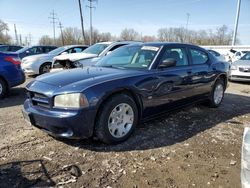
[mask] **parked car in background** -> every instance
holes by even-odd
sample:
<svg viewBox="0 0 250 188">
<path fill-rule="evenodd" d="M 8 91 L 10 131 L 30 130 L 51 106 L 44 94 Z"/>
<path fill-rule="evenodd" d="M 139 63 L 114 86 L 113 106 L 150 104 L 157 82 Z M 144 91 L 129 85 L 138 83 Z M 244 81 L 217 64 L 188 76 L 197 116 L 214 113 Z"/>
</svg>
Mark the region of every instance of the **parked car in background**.
<svg viewBox="0 0 250 188">
<path fill-rule="evenodd" d="M 95 64 L 99 59 L 105 56 L 110 53 L 114 50 L 122 46 L 130 44 L 135 43 L 134 41 L 119 41 L 117 42 L 105 42 L 97 43 L 91 46 L 85 50 L 81 53 L 75 54 L 66 54 L 58 56 L 55 57 L 53 61 L 52 68 L 52 72 L 55 71 L 66 69 L 76 68 L 79 67 L 91 65 Z"/>
<path fill-rule="evenodd" d="M 247 52 L 244 56 L 240 58 L 240 60 L 233 62 L 231 65 L 229 76 L 229 80 L 234 81 L 246 81 L 250 82 L 250 52 Z"/>
<path fill-rule="evenodd" d="M 0 45 L 0 52 L 15 52 L 23 48 L 22 46 L 14 45 Z"/>
<path fill-rule="evenodd" d="M 45 46 L 41 45 L 43 46 L 37 46 L 25 47 L 15 52 L 19 55 L 20 59 L 22 59 L 27 56 L 34 55 L 38 54 L 47 53 L 57 48 L 56 46 Z"/>
<path fill-rule="evenodd" d="M 228 63 L 218 61 L 214 56 L 204 49 L 194 45 L 175 43 L 146 43 L 142 44 L 127 45 L 120 48 L 98 61 L 97 65 L 58 72 L 43 75 L 38 77 L 27 85 L 27 98 L 24 104 L 23 112 L 24 118 L 36 127 L 56 137 L 73 138 L 87 138 L 95 135 L 102 141 L 106 143 L 116 143 L 126 140 L 131 134 L 135 128 L 138 122 L 150 119 L 165 112 L 190 104 L 203 101 L 207 101 L 211 107 L 217 107 L 221 104 L 227 84 L 227 80 L 229 65 Z"/>
<path fill-rule="evenodd" d="M 25 80 L 25 76 L 21 68 L 21 61 L 17 54 L 13 53 L 6 53 L 0 52 L 0 98 L 3 98 L 8 92 L 10 88 L 18 85 L 23 83 Z"/>
<path fill-rule="evenodd" d="M 211 54 L 215 56 L 219 61 L 225 61 L 225 57 L 221 54 L 218 52 L 214 50 L 208 50 Z"/>
<path fill-rule="evenodd" d="M 87 48 L 89 47 L 86 45 L 69 45 L 61 47 L 60 47 L 53 50 L 46 54 L 42 54 L 29 56 L 22 59 L 22 68 L 26 74 L 43 74 L 49 72 L 51 68 L 52 62 L 54 57 L 62 54 L 66 54 L 77 53 L 81 52 Z"/>
</svg>

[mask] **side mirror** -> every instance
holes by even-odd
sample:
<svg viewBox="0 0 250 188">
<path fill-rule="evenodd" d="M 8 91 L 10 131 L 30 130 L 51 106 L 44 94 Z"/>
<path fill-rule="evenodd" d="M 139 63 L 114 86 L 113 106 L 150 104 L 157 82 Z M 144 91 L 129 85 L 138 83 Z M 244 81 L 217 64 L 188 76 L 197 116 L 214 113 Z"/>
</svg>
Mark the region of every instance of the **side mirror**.
<svg viewBox="0 0 250 188">
<path fill-rule="evenodd" d="M 108 51 L 106 54 L 106 56 L 110 54 L 111 52 L 112 54 L 112 51 Z"/>
<path fill-rule="evenodd" d="M 67 52 L 63 52 L 59 55 L 63 55 L 68 54 Z"/>
<path fill-rule="evenodd" d="M 159 66 L 159 68 L 165 68 L 172 67 L 176 66 L 177 61 L 175 59 L 171 58 L 166 58 L 168 59 L 163 60 Z"/>
</svg>

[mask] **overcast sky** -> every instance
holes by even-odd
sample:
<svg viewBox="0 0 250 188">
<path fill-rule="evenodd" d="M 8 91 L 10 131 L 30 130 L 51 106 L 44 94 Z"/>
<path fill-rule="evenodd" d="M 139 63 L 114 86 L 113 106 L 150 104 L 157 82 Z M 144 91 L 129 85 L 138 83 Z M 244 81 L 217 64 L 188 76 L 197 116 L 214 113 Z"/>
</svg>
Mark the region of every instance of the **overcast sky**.
<svg viewBox="0 0 250 188">
<path fill-rule="evenodd" d="M 187 17 L 188 12 L 190 16 L 188 28 L 196 30 L 203 29 L 216 29 L 224 24 L 233 30 L 236 12 L 237 0 L 99 0 L 93 5 L 96 7 L 93 11 L 93 27 L 97 29 L 101 32 L 110 32 L 114 35 L 119 35 L 122 29 L 126 28 L 133 28 L 143 35 L 157 35 L 157 29 L 164 27 L 186 27 Z M 48 18 L 53 9 L 56 11 L 57 17 L 62 23 L 64 27 L 76 27 L 80 28 L 80 21 L 78 5 L 78 0 L 4 0 L 0 0 L 0 19 L 8 23 L 12 37 L 14 38 L 14 22 L 16 25 L 18 34 L 22 34 L 23 40 L 30 32 L 33 44 L 37 43 L 40 37 L 45 34 L 53 36 L 52 24 Z M 250 0 L 242 0 L 239 28 L 238 32 L 241 44 L 250 45 Z M 84 15 L 84 22 L 86 29 L 89 29 L 89 10 L 86 6 L 89 0 L 82 0 L 82 4 Z M 59 28 L 56 28 L 56 35 L 59 36 Z"/>
</svg>

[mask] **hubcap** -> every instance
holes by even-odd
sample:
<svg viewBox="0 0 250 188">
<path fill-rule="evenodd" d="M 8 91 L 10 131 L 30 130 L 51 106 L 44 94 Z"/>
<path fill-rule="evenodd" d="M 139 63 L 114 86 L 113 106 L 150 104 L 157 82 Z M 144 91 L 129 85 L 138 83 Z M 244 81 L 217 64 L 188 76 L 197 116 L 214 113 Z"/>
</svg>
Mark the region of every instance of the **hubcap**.
<svg viewBox="0 0 250 188">
<path fill-rule="evenodd" d="M 222 84 L 218 84 L 215 88 L 214 93 L 214 100 L 215 104 L 217 104 L 218 105 L 221 101 L 223 97 L 223 95 L 224 89 Z"/>
<path fill-rule="evenodd" d="M 48 73 L 50 70 L 50 65 L 45 65 L 43 68 L 43 73 Z"/>
<path fill-rule="evenodd" d="M 131 130 L 134 120 L 134 113 L 132 108 L 129 104 L 123 103 L 121 103 L 114 108 L 111 113 L 108 120 L 108 128 L 111 135 L 116 138 L 121 138 L 127 135 L 130 130 Z"/>
</svg>

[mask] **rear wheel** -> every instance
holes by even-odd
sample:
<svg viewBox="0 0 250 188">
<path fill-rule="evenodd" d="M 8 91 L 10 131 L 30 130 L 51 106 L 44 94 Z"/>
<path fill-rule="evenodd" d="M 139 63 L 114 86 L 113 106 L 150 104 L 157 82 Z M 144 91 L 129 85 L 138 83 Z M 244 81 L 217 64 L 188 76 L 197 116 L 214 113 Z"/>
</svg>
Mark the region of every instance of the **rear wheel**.
<svg viewBox="0 0 250 188">
<path fill-rule="evenodd" d="M 221 103 L 223 99 L 224 95 L 225 88 L 225 84 L 223 80 L 220 79 L 216 81 L 212 91 L 209 99 L 209 103 L 210 107 L 217 108 Z"/>
<path fill-rule="evenodd" d="M 5 81 L 0 78 L 0 98 L 4 98 L 4 97 L 7 93 L 7 85 Z"/>
<path fill-rule="evenodd" d="M 138 121 L 138 112 L 137 107 L 135 103 L 132 98 L 127 95 L 123 94 L 119 94 L 121 95 L 117 95 L 113 96 L 109 99 L 103 104 L 99 114 L 97 115 L 99 116 L 96 123 L 95 129 L 95 133 L 98 138 L 103 142 L 108 144 L 121 142 L 127 139 L 132 133 Z"/>
<path fill-rule="evenodd" d="M 39 74 L 42 74 L 50 72 L 51 67 L 51 63 L 45 63 L 41 65 L 39 70 Z"/>
</svg>

